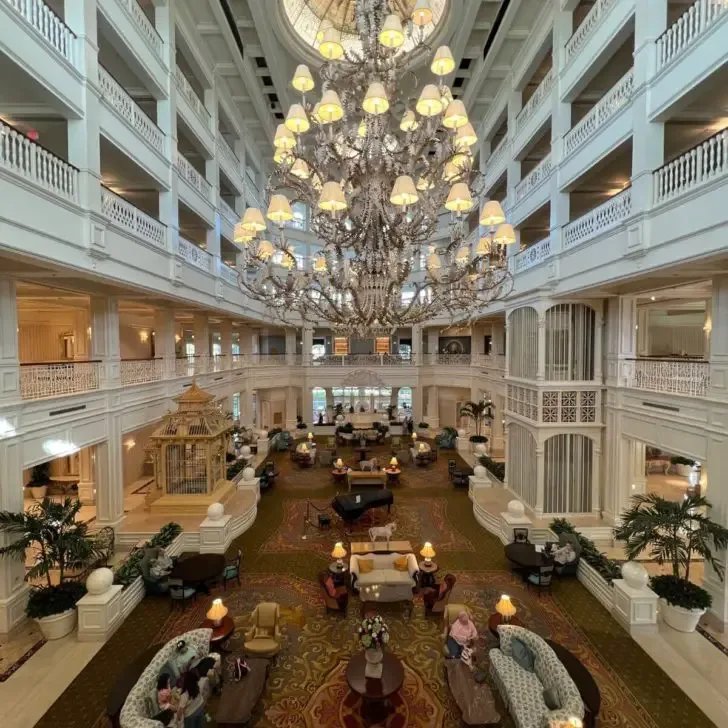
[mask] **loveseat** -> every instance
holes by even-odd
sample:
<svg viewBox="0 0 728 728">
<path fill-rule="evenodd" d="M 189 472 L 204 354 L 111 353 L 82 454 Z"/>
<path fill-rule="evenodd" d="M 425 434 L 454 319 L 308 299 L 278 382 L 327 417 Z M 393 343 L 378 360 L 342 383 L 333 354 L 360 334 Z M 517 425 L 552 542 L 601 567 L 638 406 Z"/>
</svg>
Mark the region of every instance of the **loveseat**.
<svg viewBox="0 0 728 728">
<path fill-rule="evenodd" d="M 359 593 L 361 597 L 367 601 L 389 602 L 407 600 L 412 600 L 413 593 L 412 589 L 417 585 L 418 571 L 418 566 L 416 558 L 412 553 L 406 554 L 393 553 L 389 554 L 376 554 L 352 555 L 350 559 L 350 571 L 352 588 Z M 360 561 L 373 561 L 373 567 L 371 571 L 364 573 L 360 566 Z M 399 570 L 395 568 L 395 560 L 406 559 L 406 570 Z"/>
<path fill-rule="evenodd" d="M 554 652 L 541 637 L 524 628 L 508 625 L 502 625 L 497 628 L 501 647 L 490 650 L 490 673 L 518 728 L 548 728 L 550 722 L 566 721 L 573 716 L 583 719 L 585 711 L 578 688 Z M 534 656 L 534 668 L 532 672 L 519 665 L 513 657 L 512 643 L 514 638 L 519 639 Z M 545 689 L 552 689 L 558 708 L 548 709 L 544 697 Z"/>
<path fill-rule="evenodd" d="M 172 665 L 178 642 L 183 639 L 189 648 L 193 649 L 198 660 L 206 657 L 210 652 L 210 640 L 212 633 L 212 629 L 196 629 L 176 637 L 164 645 L 147 666 L 127 697 L 120 714 L 120 728 L 159 728 L 163 724 L 151 718 L 159 712 L 156 703 L 156 687 L 158 678 L 162 672 L 167 672 L 176 679 L 176 672 Z"/>
</svg>

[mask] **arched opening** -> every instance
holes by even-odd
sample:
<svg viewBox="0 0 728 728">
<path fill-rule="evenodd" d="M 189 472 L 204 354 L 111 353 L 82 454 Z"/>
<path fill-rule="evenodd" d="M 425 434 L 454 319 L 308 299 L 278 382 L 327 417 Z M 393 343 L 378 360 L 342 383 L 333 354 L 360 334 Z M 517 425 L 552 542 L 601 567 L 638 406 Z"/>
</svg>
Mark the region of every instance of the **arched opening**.
<svg viewBox="0 0 728 728">
<path fill-rule="evenodd" d="M 533 307 L 524 307 L 515 310 L 509 315 L 508 336 L 508 343 L 507 347 L 509 363 L 509 376 L 527 379 L 535 379 L 537 374 L 538 350 L 538 313 Z"/>
<path fill-rule="evenodd" d="M 537 494 L 537 469 L 536 442 L 530 431 L 521 425 L 512 422 L 509 426 L 508 443 L 508 488 L 516 494 L 529 506 L 535 507 Z"/>
<path fill-rule="evenodd" d="M 593 440 L 582 434 L 559 434 L 546 439 L 544 449 L 544 512 L 557 514 L 564 513 L 581 513 L 592 512 L 593 456 Z"/>
</svg>

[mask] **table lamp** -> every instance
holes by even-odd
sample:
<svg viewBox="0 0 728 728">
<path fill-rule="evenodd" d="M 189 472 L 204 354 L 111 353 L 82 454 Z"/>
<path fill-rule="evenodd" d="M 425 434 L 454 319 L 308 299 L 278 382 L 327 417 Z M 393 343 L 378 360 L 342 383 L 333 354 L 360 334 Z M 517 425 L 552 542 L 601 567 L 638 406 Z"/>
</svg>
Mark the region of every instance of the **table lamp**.
<svg viewBox="0 0 728 728">
<path fill-rule="evenodd" d="M 306 444 L 304 442 L 301 446 L 301 453 L 305 453 L 304 454 L 308 453 L 308 448 Z"/>
<path fill-rule="evenodd" d="M 334 547 L 330 555 L 337 560 L 337 566 L 340 570 L 344 568 L 343 559 L 347 553 L 343 546 L 343 542 L 337 542 Z"/>
<path fill-rule="evenodd" d="M 228 608 L 224 606 L 220 597 L 213 600 L 211 607 L 206 614 L 207 619 L 212 620 L 213 625 L 217 627 L 221 625 L 223 619 L 228 613 Z"/>
<path fill-rule="evenodd" d="M 390 467 L 396 469 L 398 466 L 398 462 L 397 458 L 393 456 L 390 461 Z"/>
<path fill-rule="evenodd" d="M 569 718 L 568 723 L 569 728 L 583 728 L 583 724 L 582 720 L 577 717 L 573 717 Z"/>
<path fill-rule="evenodd" d="M 497 613 L 501 615 L 504 623 L 509 622 L 512 617 L 516 614 L 516 606 L 513 604 L 509 595 L 503 594 L 497 603 L 495 608 Z"/>
<path fill-rule="evenodd" d="M 313 441 L 314 437 L 312 432 L 309 432 L 307 436 L 309 443 Z"/>
<path fill-rule="evenodd" d="M 336 468 L 340 470 L 343 469 L 344 465 L 342 458 L 338 458 L 335 463 Z"/>
<path fill-rule="evenodd" d="M 411 437 L 414 443 L 417 439 L 417 433 L 415 432 L 413 432 Z"/>
<path fill-rule="evenodd" d="M 419 451 L 421 452 L 425 452 L 425 443 L 420 443 L 419 446 Z"/>
<path fill-rule="evenodd" d="M 425 563 L 429 566 L 431 560 L 436 554 L 430 542 L 425 542 L 422 549 L 421 548 L 420 554 L 424 557 Z"/>
</svg>

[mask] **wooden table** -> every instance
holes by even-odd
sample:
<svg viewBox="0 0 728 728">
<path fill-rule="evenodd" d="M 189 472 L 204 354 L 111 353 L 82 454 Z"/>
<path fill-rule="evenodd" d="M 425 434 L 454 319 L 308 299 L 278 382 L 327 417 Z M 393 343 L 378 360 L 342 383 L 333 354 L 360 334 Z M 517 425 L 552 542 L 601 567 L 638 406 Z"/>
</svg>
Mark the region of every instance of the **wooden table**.
<svg viewBox="0 0 728 728">
<path fill-rule="evenodd" d="M 461 660 L 457 659 L 448 659 L 444 661 L 448 685 L 451 693 L 461 712 L 462 722 L 466 725 L 500 725 L 501 716 L 496 709 L 494 698 L 486 682 L 475 682 L 474 671 Z"/>
<path fill-rule="evenodd" d="M 258 702 L 264 691 L 269 671 L 270 660 L 266 658 L 247 656 L 246 661 L 250 669 L 248 675 L 238 682 L 231 680 L 226 680 L 223 685 L 217 712 L 215 716 L 215 722 L 218 728 L 231 728 L 238 726 L 248 725 Z"/>
<path fill-rule="evenodd" d="M 212 581 L 221 575 L 226 565 L 225 555 L 220 554 L 197 554 L 185 559 L 178 560 L 170 574 L 170 578 L 180 579 L 186 584 L 192 585 L 204 592 L 209 593 L 207 586 L 208 582 Z"/>
<path fill-rule="evenodd" d="M 525 626 L 519 618 L 515 616 L 511 617 L 508 622 L 504 622 L 502 615 L 496 612 L 491 614 L 488 620 L 488 628 L 491 633 L 498 638 L 498 634 L 497 627 L 503 624 L 507 624 L 513 626 L 523 627 Z"/>
<path fill-rule="evenodd" d="M 359 462 L 367 459 L 367 455 L 372 451 L 372 447 L 368 447 L 364 446 L 366 447 L 361 447 L 355 448 L 355 451 L 359 453 Z"/>
<path fill-rule="evenodd" d="M 334 486 L 342 486 L 346 485 L 347 481 L 347 468 L 340 469 L 332 469 L 331 473 L 334 481 Z"/>
<path fill-rule="evenodd" d="M 356 554 L 361 555 L 371 553 L 411 553 L 413 549 L 411 543 L 405 540 L 392 541 L 360 542 L 351 542 L 350 549 L 352 555 Z"/>
<path fill-rule="evenodd" d="M 235 625 L 233 620 L 228 613 L 221 621 L 221 625 L 214 625 L 213 620 L 205 619 L 201 625 L 201 628 L 207 628 L 212 629 L 212 634 L 210 640 L 210 651 L 231 652 L 226 648 L 226 644 L 233 635 L 235 631 Z"/>
<path fill-rule="evenodd" d="M 391 486 L 392 485 L 399 485 L 400 481 L 401 468 L 390 468 L 392 467 L 384 469 L 387 477 L 387 484 Z"/>
<path fill-rule="evenodd" d="M 338 562 L 335 561 L 330 563 L 328 568 L 329 572 L 332 576 L 333 582 L 335 586 L 344 586 L 346 583 L 346 575 L 348 572 L 348 568 L 345 563 L 339 566 Z"/>
<path fill-rule="evenodd" d="M 439 568 L 438 564 L 433 561 L 427 562 L 423 561 L 418 564 L 420 572 L 420 587 L 435 587 L 435 575 Z"/>
<path fill-rule="evenodd" d="M 362 698 L 361 715 L 366 724 L 380 723 L 385 721 L 390 711 L 389 698 L 401 689 L 404 679 L 404 668 L 398 657 L 390 652 L 385 651 L 383 657 L 381 679 L 365 678 L 365 672 L 366 662 L 364 650 L 351 657 L 346 671 L 347 681 L 351 690 Z"/>
<path fill-rule="evenodd" d="M 535 545 L 527 543 L 511 543 L 505 546 L 504 551 L 506 558 L 518 567 L 525 569 L 537 569 L 544 565 L 550 563 L 550 559 L 542 552 L 536 551 Z"/>
</svg>

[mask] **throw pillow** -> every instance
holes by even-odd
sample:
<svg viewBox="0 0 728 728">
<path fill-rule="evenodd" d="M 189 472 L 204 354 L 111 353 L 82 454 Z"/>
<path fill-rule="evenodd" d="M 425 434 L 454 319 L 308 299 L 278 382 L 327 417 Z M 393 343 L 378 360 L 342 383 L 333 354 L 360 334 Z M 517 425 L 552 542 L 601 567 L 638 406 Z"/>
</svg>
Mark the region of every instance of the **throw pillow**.
<svg viewBox="0 0 728 728">
<path fill-rule="evenodd" d="M 549 710 L 557 710 L 561 708 L 558 694 L 555 688 L 551 687 L 553 688 L 548 688 L 543 691 L 543 698 L 546 705 Z"/>
<path fill-rule="evenodd" d="M 511 655 L 515 662 L 524 669 L 530 672 L 534 672 L 534 656 L 531 650 L 520 640 L 516 638 L 512 638 L 511 643 Z"/>
<path fill-rule="evenodd" d="M 396 570 L 405 572 L 408 571 L 408 560 L 406 556 L 402 556 L 394 561 L 394 567 Z"/>
<path fill-rule="evenodd" d="M 360 574 L 364 574 L 372 572 L 374 568 L 374 559 L 363 559 L 358 562 L 359 566 L 359 570 Z"/>
<path fill-rule="evenodd" d="M 332 576 L 328 576 L 325 581 L 325 587 L 329 596 L 334 597 L 336 596 L 336 592 Z"/>
</svg>

